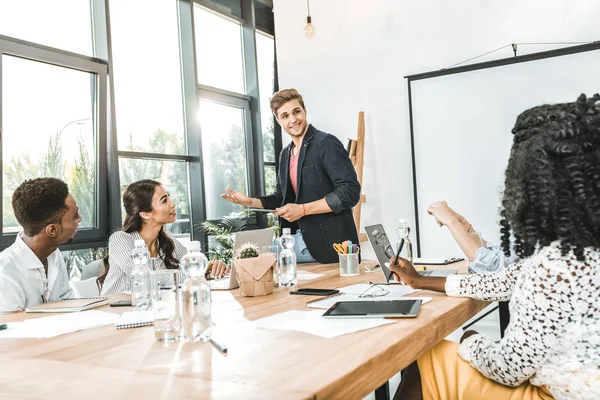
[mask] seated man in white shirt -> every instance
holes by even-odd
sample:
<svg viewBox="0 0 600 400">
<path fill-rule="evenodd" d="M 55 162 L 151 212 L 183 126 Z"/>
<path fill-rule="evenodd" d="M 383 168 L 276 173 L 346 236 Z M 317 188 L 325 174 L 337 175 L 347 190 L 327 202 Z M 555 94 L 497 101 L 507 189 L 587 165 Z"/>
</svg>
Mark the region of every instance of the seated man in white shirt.
<svg viewBox="0 0 600 400">
<path fill-rule="evenodd" d="M 0 254 L 0 312 L 13 312 L 37 305 L 43 302 L 49 302 L 72 296 L 65 262 L 58 248 L 60 244 L 68 243 L 74 238 L 81 218 L 78 212 L 78 206 L 73 196 L 69 193 L 67 185 L 63 181 L 53 178 L 38 178 L 23 182 L 15 191 L 12 198 L 12 204 L 15 216 L 24 231 L 16 235 L 15 243 Z"/>
</svg>

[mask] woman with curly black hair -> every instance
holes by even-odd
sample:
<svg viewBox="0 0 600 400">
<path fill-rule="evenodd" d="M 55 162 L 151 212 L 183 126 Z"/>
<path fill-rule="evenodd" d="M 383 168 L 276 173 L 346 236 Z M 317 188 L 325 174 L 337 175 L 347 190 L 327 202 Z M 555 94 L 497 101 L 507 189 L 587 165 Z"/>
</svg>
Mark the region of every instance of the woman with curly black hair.
<svg viewBox="0 0 600 400">
<path fill-rule="evenodd" d="M 444 341 L 418 359 L 408 370 L 396 396 L 450 399 L 600 399 L 600 222 L 600 97 L 597 93 L 591 99 L 582 94 L 576 102 L 535 107 L 522 113 L 513 128 L 514 140 L 507 169 L 501 215 L 502 249 L 509 256 L 511 235 L 520 261 L 496 273 L 442 278 L 421 277 L 407 260 L 399 259 L 399 267 L 390 267 L 400 279 L 415 288 L 444 291 L 451 296 L 465 296 L 489 301 L 510 300 L 510 322 L 502 339 L 498 343 L 473 331 L 465 332 L 460 345 Z"/>
</svg>

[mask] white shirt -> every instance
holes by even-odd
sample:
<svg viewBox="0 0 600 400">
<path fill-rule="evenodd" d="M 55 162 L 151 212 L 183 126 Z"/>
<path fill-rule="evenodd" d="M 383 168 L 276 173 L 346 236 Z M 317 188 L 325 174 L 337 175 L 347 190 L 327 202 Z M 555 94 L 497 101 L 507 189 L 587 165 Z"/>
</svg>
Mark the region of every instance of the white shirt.
<svg viewBox="0 0 600 400">
<path fill-rule="evenodd" d="M 445 286 L 447 294 L 453 296 L 465 296 L 489 301 L 510 299 L 510 322 L 502 339 L 498 343 L 480 334 L 470 336 L 459 346 L 459 355 L 485 376 L 505 385 L 516 386 L 528 380 L 535 386 L 545 385 L 556 399 L 600 399 L 600 250 L 591 248 L 584 249 L 584 261 L 577 260 L 572 251 L 563 255 L 561 243 L 556 241 L 527 258 L 492 273 L 448 277 Z"/>
<path fill-rule="evenodd" d="M 72 292 L 70 288 L 66 265 L 60 251 L 56 250 L 47 258 L 48 268 L 47 276 L 41 261 L 22 239 L 20 232 L 15 239 L 15 243 L 0 253 L 0 312 L 14 312 L 46 302 L 54 301 L 71 296 Z"/>
</svg>

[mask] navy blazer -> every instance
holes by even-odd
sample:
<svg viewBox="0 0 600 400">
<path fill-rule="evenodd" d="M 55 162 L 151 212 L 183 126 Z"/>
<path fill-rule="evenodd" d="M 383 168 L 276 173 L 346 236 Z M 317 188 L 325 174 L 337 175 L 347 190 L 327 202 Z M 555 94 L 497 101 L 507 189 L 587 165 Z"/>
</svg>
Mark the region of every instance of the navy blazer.
<svg viewBox="0 0 600 400">
<path fill-rule="evenodd" d="M 293 141 L 280 152 L 279 167 L 275 194 L 259 197 L 264 208 L 273 209 L 289 203 L 304 204 L 325 198 L 326 202 L 333 211 L 328 213 L 304 216 L 294 223 L 281 219 L 281 227 L 291 227 L 292 233 L 300 229 L 307 247 L 313 257 L 321 263 L 329 263 L 338 262 L 337 252 L 333 248 L 333 244 L 348 240 L 358 244 L 358 237 L 352 214 L 352 207 L 358 203 L 360 196 L 360 188 L 355 169 L 342 143 L 333 135 L 320 131 L 310 125 L 303 139 L 298 160 L 297 175 L 297 193 L 294 193 L 289 176 L 289 160 Z"/>
</svg>

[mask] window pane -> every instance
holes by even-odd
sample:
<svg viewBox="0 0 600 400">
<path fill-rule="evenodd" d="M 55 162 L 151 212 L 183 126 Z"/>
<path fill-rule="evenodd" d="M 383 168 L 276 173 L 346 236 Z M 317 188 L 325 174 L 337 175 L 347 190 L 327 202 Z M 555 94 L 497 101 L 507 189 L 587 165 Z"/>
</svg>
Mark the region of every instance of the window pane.
<svg viewBox="0 0 600 400">
<path fill-rule="evenodd" d="M 105 248 L 88 248 L 84 249 L 65 251 L 60 251 L 66 263 L 69 279 L 78 279 L 81 275 L 82 270 L 86 265 L 95 260 L 102 259 L 105 255 Z"/>
<path fill-rule="evenodd" d="M 247 162 L 244 129 L 244 109 L 199 99 L 199 118 L 201 126 L 206 204 L 206 211 L 207 219 L 218 219 L 234 211 L 238 211 L 239 207 L 219 197 L 228 187 L 247 194 Z"/>
<path fill-rule="evenodd" d="M 90 56 L 93 56 L 92 19 L 89 0 L 62 0 L 58 1 L 38 0 L 19 1 L 15 0 L 1 0 L 0 5 L 0 34 L 36 43 Z"/>
<path fill-rule="evenodd" d="M 242 50 L 241 26 L 237 22 L 228 20 L 213 13 L 198 5 L 194 5 L 195 37 L 198 78 L 199 83 L 239 93 L 246 93 L 244 82 L 244 70 Z"/>
<path fill-rule="evenodd" d="M 2 145 L 3 201 L 3 232 L 14 232 L 20 229 L 12 211 L 12 193 L 24 180 L 39 177 L 54 177 L 64 180 L 78 203 L 82 219 L 79 229 L 97 226 L 96 199 L 97 183 L 96 179 L 95 114 L 96 102 L 95 97 L 97 76 L 93 74 L 10 56 L 2 55 L 2 91 L 3 141 Z"/>
<path fill-rule="evenodd" d="M 206 0 L 218 9 L 231 14 L 239 18 L 242 18 L 242 13 L 241 0 Z"/>
<path fill-rule="evenodd" d="M 142 7 L 140 2 L 131 0 L 110 0 L 110 9 L 115 90 L 115 107 L 119 150 L 175 154 L 185 154 L 182 85 L 181 81 L 177 13 L 177 1 L 161 1 L 145 2 Z"/>
<path fill-rule="evenodd" d="M 275 162 L 274 127 L 274 117 L 270 109 L 269 101 L 274 91 L 274 64 L 275 60 L 274 53 L 274 39 L 258 32 L 256 34 L 257 62 L 259 83 L 260 105 L 263 145 L 264 161 L 271 162 Z"/>
<path fill-rule="evenodd" d="M 187 163 L 183 161 L 151 160 L 124 158 L 119 158 L 119 166 L 121 190 L 121 198 L 124 191 L 129 184 L 136 181 L 144 179 L 152 179 L 161 183 L 170 194 L 172 199 L 176 205 L 177 220 L 172 224 L 166 225 L 166 230 L 173 233 L 174 237 L 180 239 L 189 240 L 191 231 L 190 226 L 188 178 Z M 122 208 L 122 214 L 124 218 L 125 212 Z"/>
<path fill-rule="evenodd" d="M 271 194 L 275 192 L 276 186 L 276 178 L 277 180 L 276 172 L 276 168 L 273 166 L 266 166 L 264 167 L 265 179 L 265 186 L 266 194 Z"/>
<path fill-rule="evenodd" d="M 266 0 L 258 0 L 254 2 L 255 8 L 255 22 L 257 28 L 272 34 L 274 31 L 274 16 L 272 7 L 273 3 Z"/>
</svg>

